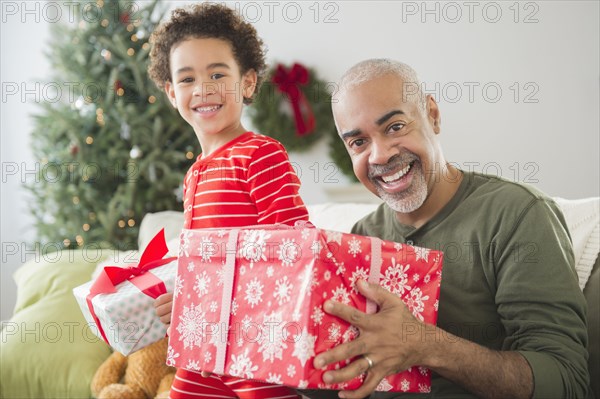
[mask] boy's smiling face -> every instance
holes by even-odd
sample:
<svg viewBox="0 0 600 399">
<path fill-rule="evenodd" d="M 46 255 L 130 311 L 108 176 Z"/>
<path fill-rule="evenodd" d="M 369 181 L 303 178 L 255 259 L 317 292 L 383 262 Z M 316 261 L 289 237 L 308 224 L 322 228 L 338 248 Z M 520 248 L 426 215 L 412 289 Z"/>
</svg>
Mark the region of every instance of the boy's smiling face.
<svg viewBox="0 0 600 399">
<path fill-rule="evenodd" d="M 233 54 L 231 45 L 226 41 L 214 38 L 191 38 L 177 44 L 171 51 L 170 62 L 172 80 L 165 85 L 165 90 L 169 98 L 181 115 L 194 129 L 205 154 L 209 153 L 245 132 L 240 121 L 244 97 L 252 96 L 256 85 L 256 72 L 251 70 L 242 75 L 240 68 Z"/>
</svg>

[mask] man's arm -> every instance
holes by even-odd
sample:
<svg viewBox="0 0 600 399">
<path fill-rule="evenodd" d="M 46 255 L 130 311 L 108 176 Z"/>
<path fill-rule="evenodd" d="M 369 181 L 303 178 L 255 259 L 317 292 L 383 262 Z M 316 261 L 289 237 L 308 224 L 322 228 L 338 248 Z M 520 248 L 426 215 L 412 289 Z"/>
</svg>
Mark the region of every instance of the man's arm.
<svg viewBox="0 0 600 399">
<path fill-rule="evenodd" d="M 506 212 L 497 217 L 507 228 L 493 230 L 494 236 L 481 242 L 493 242 L 481 256 L 491 261 L 480 265 L 487 279 L 481 284 L 487 284 L 493 294 L 499 320 L 498 329 L 507 333 L 500 346 L 493 347 L 502 355 L 510 352 L 521 355 L 526 360 L 533 376 L 533 398 L 557 397 L 570 398 L 586 397 L 586 392 L 589 388 L 589 376 L 587 368 L 587 331 L 585 321 L 585 301 L 577 283 L 577 278 L 573 265 L 574 261 L 565 221 L 556 205 L 549 199 L 538 196 L 533 198 L 521 195 L 516 198 L 504 197 L 501 202 L 506 203 Z M 355 225 L 352 231 L 357 234 L 383 237 L 383 232 L 378 229 L 386 215 L 380 213 L 377 218 Z M 447 374 L 439 372 L 445 377 L 468 389 L 474 388 Z M 454 295 L 460 295 L 461 287 L 454 288 Z M 488 369 L 497 370 L 495 364 L 489 364 Z M 441 337 L 451 337 L 445 331 Z M 460 320 L 448 319 L 459 324 Z M 486 345 L 481 341 L 476 342 L 481 345 Z M 447 284 L 450 280 L 441 282 Z"/>
<path fill-rule="evenodd" d="M 429 358 L 426 362 L 430 368 L 445 378 L 462 386 L 479 397 L 484 398 L 522 398 L 527 399 L 532 396 L 534 387 L 532 371 L 527 361 L 520 353 L 513 351 L 494 351 L 450 334 L 443 331 L 442 338 L 437 342 L 431 344 Z"/>
<path fill-rule="evenodd" d="M 363 385 L 357 391 L 340 391 L 340 397 L 356 399 L 364 397 L 374 391 L 380 381 L 386 376 L 397 373 L 414 365 L 422 365 L 430 368 L 446 378 L 455 382 L 483 398 L 530 398 L 533 391 L 533 378 L 531 369 L 527 361 L 517 352 L 507 351 L 503 352 L 493 351 L 455 336 L 434 326 L 424 324 L 414 318 L 401 299 L 378 286 L 364 282 L 358 285 L 360 293 L 378 304 L 380 309 L 376 314 L 369 315 L 349 306 L 329 301 L 324 305 L 325 311 L 346 320 L 360 329 L 360 337 L 315 357 L 315 367 L 321 368 L 329 364 L 366 354 L 375 363 L 369 371 L 367 361 L 360 357 L 342 369 L 324 373 L 324 382 L 331 383 L 346 381 L 368 371 Z"/>
</svg>

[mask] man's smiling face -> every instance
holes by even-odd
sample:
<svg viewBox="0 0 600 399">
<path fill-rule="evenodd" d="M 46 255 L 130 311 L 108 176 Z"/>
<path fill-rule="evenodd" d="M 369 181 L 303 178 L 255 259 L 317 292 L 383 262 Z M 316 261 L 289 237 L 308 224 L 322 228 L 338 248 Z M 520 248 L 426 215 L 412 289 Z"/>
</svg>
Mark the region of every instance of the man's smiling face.
<svg viewBox="0 0 600 399">
<path fill-rule="evenodd" d="M 428 97 L 426 103 L 426 110 L 421 109 L 416 101 L 405 98 L 403 81 L 395 74 L 387 74 L 343 90 L 336 95 L 333 110 L 335 120 L 338 131 L 345 143 L 352 160 L 354 172 L 363 185 L 386 202 L 393 209 L 401 213 L 410 213 L 420 208 L 431 193 L 436 182 L 436 165 L 439 171 L 441 152 L 436 136 L 439 131 L 439 117 L 437 105 L 433 99 Z"/>
</svg>

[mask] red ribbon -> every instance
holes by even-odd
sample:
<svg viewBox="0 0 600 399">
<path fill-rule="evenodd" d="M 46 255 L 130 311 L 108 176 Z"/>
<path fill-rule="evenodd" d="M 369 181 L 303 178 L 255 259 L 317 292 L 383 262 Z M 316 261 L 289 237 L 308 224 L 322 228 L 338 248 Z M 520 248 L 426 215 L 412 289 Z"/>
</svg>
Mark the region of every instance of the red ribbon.
<svg viewBox="0 0 600 399">
<path fill-rule="evenodd" d="M 295 63 L 288 72 L 282 64 L 278 65 L 272 79 L 282 93 L 286 94 L 292 105 L 294 116 L 297 134 L 301 136 L 311 133 L 315 127 L 315 119 L 311 107 L 299 86 L 306 85 L 309 81 L 309 72 L 302 64 Z"/>
<path fill-rule="evenodd" d="M 88 307 L 93 318 L 97 325 L 103 339 L 109 343 L 101 324 L 93 308 L 92 299 L 99 294 L 111 294 L 116 292 L 116 286 L 124 281 L 128 281 L 133 284 L 145 294 L 155 299 L 166 292 L 166 287 L 163 281 L 149 271 L 177 259 L 176 257 L 163 258 L 168 252 L 163 228 L 150 242 L 141 257 L 139 264 L 124 267 L 112 266 L 106 266 L 92 285 L 86 300 Z"/>
</svg>

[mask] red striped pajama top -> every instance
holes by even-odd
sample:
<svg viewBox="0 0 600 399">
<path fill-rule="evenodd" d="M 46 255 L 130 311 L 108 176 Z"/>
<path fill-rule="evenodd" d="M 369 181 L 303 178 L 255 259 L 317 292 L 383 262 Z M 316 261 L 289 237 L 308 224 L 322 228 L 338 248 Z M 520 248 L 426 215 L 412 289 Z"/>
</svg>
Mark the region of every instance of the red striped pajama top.
<svg viewBox="0 0 600 399">
<path fill-rule="evenodd" d="M 298 193 L 300 182 L 290 162 L 283 146 L 277 141 L 269 137 L 247 132 L 223 146 L 204 158 L 200 156 L 187 172 L 184 181 L 184 204 L 185 228 L 234 227 L 262 224 L 283 223 L 293 225 L 296 220 L 308 220 L 308 214 L 303 202 Z"/>
<path fill-rule="evenodd" d="M 218 149 L 206 157 L 199 156 L 184 177 L 184 227 L 190 229 L 229 227 L 238 227 L 251 225 L 281 223 L 292 225 L 298 220 L 308 221 L 308 213 L 298 193 L 300 182 L 290 163 L 284 147 L 277 141 L 269 137 L 247 132 Z M 203 378 L 199 372 L 179 368 L 177 372 L 169 395 L 170 399 L 210 398 L 253 399 L 292 399 L 300 397 L 295 391 L 283 386 L 231 377 L 211 375 Z"/>
</svg>

